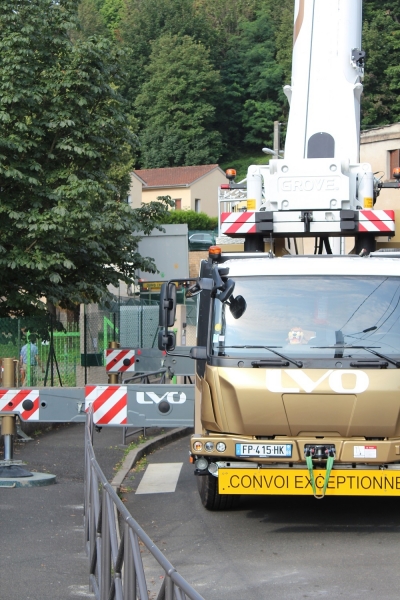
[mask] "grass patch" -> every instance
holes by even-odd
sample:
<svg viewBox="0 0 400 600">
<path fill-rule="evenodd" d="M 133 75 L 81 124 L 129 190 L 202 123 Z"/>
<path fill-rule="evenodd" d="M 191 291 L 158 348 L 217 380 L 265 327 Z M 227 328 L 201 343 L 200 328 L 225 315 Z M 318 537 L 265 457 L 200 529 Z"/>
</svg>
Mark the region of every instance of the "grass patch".
<svg viewBox="0 0 400 600">
<path fill-rule="evenodd" d="M 147 456 L 143 456 L 136 464 L 134 468 L 131 470 L 135 473 L 139 473 L 145 469 L 148 463 L 147 458 Z"/>
<path fill-rule="evenodd" d="M 141 435 L 134 441 L 130 443 L 128 447 L 124 450 L 122 456 L 118 462 L 114 467 L 114 471 L 118 472 L 122 467 L 123 463 L 130 452 L 144 444 L 146 442 L 152 439 L 151 437 L 145 437 Z"/>
</svg>

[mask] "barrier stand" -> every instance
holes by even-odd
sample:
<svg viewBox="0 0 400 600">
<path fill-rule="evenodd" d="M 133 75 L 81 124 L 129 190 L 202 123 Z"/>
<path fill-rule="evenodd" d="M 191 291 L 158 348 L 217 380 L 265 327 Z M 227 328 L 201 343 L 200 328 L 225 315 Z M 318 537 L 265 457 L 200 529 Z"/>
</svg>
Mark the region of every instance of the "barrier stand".
<svg viewBox="0 0 400 600">
<path fill-rule="evenodd" d="M 14 437 L 16 434 L 16 415 L 2 415 L 1 434 L 4 439 L 4 460 L 0 461 L 0 487 L 26 487 L 42 485 L 47 485 L 55 482 L 56 477 L 53 475 L 38 473 L 33 473 L 24 468 L 21 460 L 14 460 L 13 445 Z M 15 388 L 15 362 L 13 358 L 3 358 L 3 386 L 7 388 Z"/>
<path fill-rule="evenodd" d="M 111 384 L 118 384 L 119 377 L 119 373 L 109 373 L 108 376 L 108 383 Z M 110 341 L 109 343 L 108 341 L 108 348 L 113 349 L 119 348 L 120 346 L 119 342 L 114 341 Z"/>
</svg>

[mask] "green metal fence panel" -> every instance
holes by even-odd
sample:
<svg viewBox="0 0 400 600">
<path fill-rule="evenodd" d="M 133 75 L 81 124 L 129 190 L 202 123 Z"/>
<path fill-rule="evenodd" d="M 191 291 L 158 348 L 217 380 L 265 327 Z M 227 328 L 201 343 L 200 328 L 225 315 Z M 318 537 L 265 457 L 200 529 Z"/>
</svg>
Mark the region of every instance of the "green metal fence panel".
<svg viewBox="0 0 400 600">
<path fill-rule="evenodd" d="M 131 298 L 121 298 L 109 309 L 96 305 L 88 305 L 83 308 L 78 321 L 69 321 L 65 318 L 55 318 L 50 316 L 22 318 L 0 318 L 0 358 L 13 358 L 19 362 L 17 386 L 64 386 L 71 387 L 80 386 L 86 383 L 107 383 L 105 368 L 105 351 L 111 342 L 118 342 L 123 348 L 157 348 L 158 338 L 159 299 Z M 196 344 L 197 297 L 185 301 L 187 314 L 186 345 L 190 346 Z"/>
</svg>

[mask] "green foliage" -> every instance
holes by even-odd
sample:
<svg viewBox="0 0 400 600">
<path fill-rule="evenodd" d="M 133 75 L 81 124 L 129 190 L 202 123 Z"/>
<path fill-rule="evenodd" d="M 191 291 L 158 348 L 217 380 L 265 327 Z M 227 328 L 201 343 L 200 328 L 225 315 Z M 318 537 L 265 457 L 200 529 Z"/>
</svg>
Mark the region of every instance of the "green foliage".
<svg viewBox="0 0 400 600">
<path fill-rule="evenodd" d="M 100 9 L 100 13 L 103 19 L 105 24 L 109 31 L 112 36 L 118 37 L 120 24 L 124 16 L 124 4 L 123 0 L 104 0 Z"/>
<path fill-rule="evenodd" d="M 400 118 L 400 112 L 397 104 L 398 90 L 396 94 L 398 77 L 396 73 L 397 67 L 397 47 L 400 30 L 400 25 L 391 16 L 388 12 L 380 10 L 373 13 L 370 21 L 364 22 L 363 35 L 363 47 L 366 52 L 366 72 L 364 82 L 364 92 L 362 102 L 362 127 L 365 128 L 392 123 Z"/>
<path fill-rule="evenodd" d="M 200 212 L 199 213 L 191 210 L 172 210 L 163 216 L 162 224 L 187 224 L 189 230 L 214 230 L 218 225 L 218 217 L 209 217 L 206 213 Z M 171 202 L 171 196 L 161 196 L 157 198 L 158 201 L 167 203 Z"/>
<path fill-rule="evenodd" d="M 99 38 L 71 41 L 77 18 L 75 0 L 4 0 L 0 5 L 0 187 L 3 193 L 0 208 L 2 231 L 0 242 L 0 315 L 33 313 L 43 309 L 42 297 L 50 304 L 72 307 L 81 302 L 97 301 L 105 296 L 107 284 L 117 284 L 118 280 L 132 281 L 137 267 L 147 271 L 156 269 L 150 259 L 142 258 L 137 251 L 138 237 L 132 234 L 136 231 L 150 232 L 165 210 L 165 203 L 151 203 L 135 211 L 120 200 L 126 197 L 129 184 L 130 160 L 136 141 L 131 124 L 124 113 L 124 102 L 117 90 L 121 80 L 118 51 L 109 41 Z"/>
<path fill-rule="evenodd" d="M 152 51 L 152 43 L 165 35 L 189 36 L 198 42 L 202 42 L 207 48 L 214 48 L 216 33 L 208 24 L 203 7 L 192 0 L 125 0 L 124 7 L 124 18 L 120 22 L 118 32 L 127 51 L 124 62 L 124 67 L 128 74 L 128 80 L 124 91 L 125 95 L 133 106 L 136 96 L 141 92 L 141 87 L 148 79 L 146 68 L 149 64 Z M 119 0 L 106 0 L 110 2 L 119 2 Z"/>
<path fill-rule="evenodd" d="M 231 158 L 225 162 L 220 163 L 220 168 L 224 171 L 229 168 L 233 168 L 237 171 L 237 175 L 235 179 L 236 182 L 240 182 L 247 177 L 247 170 L 250 165 L 259 165 L 268 164 L 271 156 L 263 154 L 262 152 L 252 153 L 237 153 Z"/>
<path fill-rule="evenodd" d="M 293 4 L 292 0 L 283 0 L 281 4 L 281 9 L 275 14 L 279 16 L 279 19 L 276 23 L 276 59 L 282 70 L 283 85 L 290 84 L 291 78 L 292 56 L 293 21 Z M 287 114 L 288 105 L 286 103 L 284 111 Z"/>
<path fill-rule="evenodd" d="M 279 120 L 285 129 L 289 105 L 282 93 L 282 85 L 290 83 L 292 51 L 294 0 L 281 0 L 278 8 L 274 0 L 147 0 L 81 0 L 87 12 L 82 11 L 82 22 L 85 35 L 107 28 L 115 43 L 125 48 L 121 60 L 128 75 L 120 89 L 135 115 L 141 117 L 139 132 L 142 147 L 135 167 L 198 164 L 203 161 L 224 161 L 241 153 L 252 153 L 271 142 L 274 120 Z M 392 122 L 400 118 L 397 102 L 399 87 L 397 69 L 398 32 L 400 27 L 400 5 L 398 0 L 369 0 L 363 3 L 364 27 L 363 47 L 367 53 L 362 110 L 362 127 L 372 127 Z M 187 134 L 181 135 L 174 115 L 176 98 L 167 82 L 170 75 L 176 84 L 175 74 L 183 85 L 179 89 L 191 90 L 190 78 L 181 77 L 177 67 L 174 71 L 165 38 L 177 39 L 179 47 L 186 35 L 194 44 L 208 51 L 207 63 L 200 72 L 202 77 L 206 70 L 220 76 L 217 92 L 206 100 L 215 121 L 188 142 Z M 171 113 L 171 123 L 159 130 L 152 120 L 147 124 L 147 109 L 152 101 L 164 116 Z M 185 114 L 198 117 L 198 105 L 192 99 L 186 103 Z M 165 79 L 155 74 L 155 68 L 166 71 Z M 97 14 L 90 19 L 87 11 L 90 5 Z M 164 52 L 159 46 L 164 43 Z M 134 104 L 139 95 L 139 104 Z M 150 91 L 154 95 L 150 102 Z M 177 102 L 181 102 L 182 92 Z"/>
<path fill-rule="evenodd" d="M 104 22 L 104 18 L 97 9 L 95 0 L 82 0 L 78 7 L 78 17 L 81 27 L 80 31 L 73 32 L 73 37 L 77 39 L 86 39 L 95 35 L 105 35 L 107 32 L 107 28 Z"/>
<path fill-rule="evenodd" d="M 155 42 L 147 71 L 149 78 L 143 85 L 135 103 L 140 115 L 142 125 L 141 142 L 141 162 L 143 168 L 171 167 L 185 165 L 208 164 L 217 162 L 221 149 L 221 138 L 215 127 L 216 120 L 214 102 L 216 96 L 221 89 L 219 73 L 211 68 L 208 49 L 188 36 L 164 35 Z"/>
</svg>

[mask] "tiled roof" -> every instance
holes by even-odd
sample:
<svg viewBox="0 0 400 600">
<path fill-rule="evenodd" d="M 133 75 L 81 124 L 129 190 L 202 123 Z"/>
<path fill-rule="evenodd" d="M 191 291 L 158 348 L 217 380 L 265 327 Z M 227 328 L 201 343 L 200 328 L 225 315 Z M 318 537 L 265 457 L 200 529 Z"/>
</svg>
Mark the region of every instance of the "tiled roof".
<svg viewBox="0 0 400 600">
<path fill-rule="evenodd" d="M 216 163 L 209 165 L 205 165 L 169 168 L 147 169 L 135 170 L 134 173 L 136 175 L 145 182 L 146 187 L 173 186 L 189 185 L 198 179 L 219 167 Z"/>
</svg>

